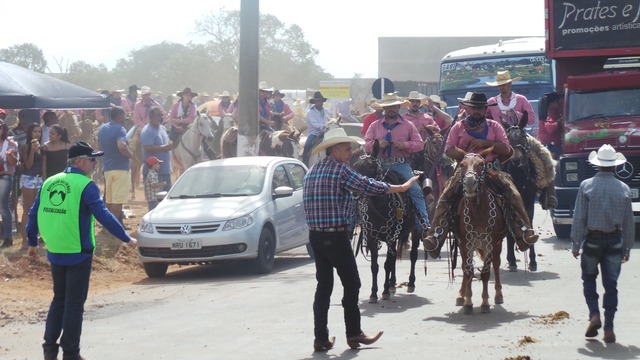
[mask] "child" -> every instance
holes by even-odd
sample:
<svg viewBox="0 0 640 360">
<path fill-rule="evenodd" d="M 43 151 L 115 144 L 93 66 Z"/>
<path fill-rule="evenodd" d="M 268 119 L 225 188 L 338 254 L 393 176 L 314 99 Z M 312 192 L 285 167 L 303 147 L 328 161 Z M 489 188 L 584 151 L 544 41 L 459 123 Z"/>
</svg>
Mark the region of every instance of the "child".
<svg viewBox="0 0 640 360">
<path fill-rule="evenodd" d="M 148 202 L 148 210 L 150 211 L 154 209 L 158 204 L 158 200 L 156 198 L 156 194 L 158 190 L 166 186 L 168 184 L 165 182 L 158 182 L 158 176 L 157 172 L 160 167 L 160 165 L 163 161 L 154 156 L 149 156 L 146 160 L 149 170 L 144 184 L 145 192 L 145 197 Z"/>
</svg>

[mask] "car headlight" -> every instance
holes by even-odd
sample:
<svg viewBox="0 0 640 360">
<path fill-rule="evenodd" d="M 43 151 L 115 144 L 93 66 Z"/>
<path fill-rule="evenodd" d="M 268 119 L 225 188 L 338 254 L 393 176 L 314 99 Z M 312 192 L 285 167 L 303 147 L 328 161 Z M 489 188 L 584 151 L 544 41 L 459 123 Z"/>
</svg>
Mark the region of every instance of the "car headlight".
<svg viewBox="0 0 640 360">
<path fill-rule="evenodd" d="M 565 170 L 568 171 L 574 171 L 578 170 L 578 163 L 576 162 L 566 162 L 565 165 Z"/>
<path fill-rule="evenodd" d="M 138 231 L 144 233 L 152 233 L 154 232 L 152 224 L 146 221 L 142 220 L 139 225 Z"/>
<path fill-rule="evenodd" d="M 239 229 L 244 228 L 252 224 L 253 224 L 253 218 L 251 215 L 247 215 L 235 219 L 229 220 L 227 222 L 223 228 L 223 231 L 230 230 Z"/>
</svg>

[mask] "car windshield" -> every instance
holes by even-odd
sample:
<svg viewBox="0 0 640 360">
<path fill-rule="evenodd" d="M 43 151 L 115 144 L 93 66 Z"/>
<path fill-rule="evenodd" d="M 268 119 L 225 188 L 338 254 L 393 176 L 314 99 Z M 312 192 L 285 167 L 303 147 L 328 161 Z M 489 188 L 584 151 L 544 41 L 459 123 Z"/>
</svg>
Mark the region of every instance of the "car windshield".
<svg viewBox="0 0 640 360">
<path fill-rule="evenodd" d="M 168 197 L 172 199 L 181 198 L 208 198 L 234 196 L 249 196 L 259 194 L 262 190 L 265 178 L 266 168 L 254 165 L 228 165 L 226 166 L 219 166 L 195 168 L 191 169 L 181 176 L 168 193 Z"/>
</svg>

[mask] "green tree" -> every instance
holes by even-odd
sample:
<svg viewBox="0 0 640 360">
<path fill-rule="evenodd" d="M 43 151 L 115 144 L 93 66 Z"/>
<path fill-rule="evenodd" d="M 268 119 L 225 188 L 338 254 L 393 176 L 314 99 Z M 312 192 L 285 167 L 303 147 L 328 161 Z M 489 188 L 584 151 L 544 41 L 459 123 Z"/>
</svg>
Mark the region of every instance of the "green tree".
<svg viewBox="0 0 640 360">
<path fill-rule="evenodd" d="M 105 65 L 103 64 L 96 66 L 91 65 L 83 61 L 76 61 L 69 65 L 67 73 L 63 75 L 62 79 L 71 83 L 90 89 L 110 89 L 111 85 L 111 81 L 109 72 Z"/>
<path fill-rule="evenodd" d="M 29 69 L 35 71 L 43 73 L 47 67 L 47 62 L 44 57 L 42 50 L 35 45 L 30 43 L 22 43 L 24 44 L 15 45 L 4 49 L 0 49 L 0 59 Z"/>
</svg>

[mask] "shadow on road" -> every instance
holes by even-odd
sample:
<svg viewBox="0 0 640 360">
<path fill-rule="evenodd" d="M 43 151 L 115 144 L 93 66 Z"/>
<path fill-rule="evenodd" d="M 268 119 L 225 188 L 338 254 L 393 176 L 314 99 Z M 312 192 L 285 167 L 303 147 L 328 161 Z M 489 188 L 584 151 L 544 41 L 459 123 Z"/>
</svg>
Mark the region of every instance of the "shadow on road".
<svg viewBox="0 0 640 360">
<path fill-rule="evenodd" d="M 424 321 L 436 321 L 458 326 L 461 330 L 472 333 L 485 331 L 485 330 L 498 327 L 502 325 L 507 325 L 515 321 L 526 319 L 535 317 L 525 312 L 510 312 L 500 305 L 491 306 L 491 312 L 487 314 L 480 313 L 479 298 L 478 303 L 474 308 L 474 314 L 463 314 L 463 307 L 458 307 L 458 311 L 449 313 L 442 317 L 429 317 L 424 319 Z M 453 298 L 451 308 L 455 307 Z"/>
<path fill-rule="evenodd" d="M 577 353 L 584 356 L 602 359 L 637 359 L 640 355 L 640 348 L 632 345 L 627 346 L 617 343 L 607 344 L 595 339 L 587 339 L 584 348 L 578 348 Z"/>
</svg>

